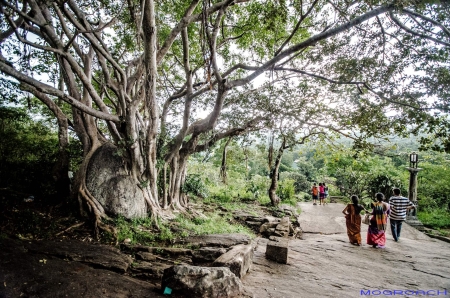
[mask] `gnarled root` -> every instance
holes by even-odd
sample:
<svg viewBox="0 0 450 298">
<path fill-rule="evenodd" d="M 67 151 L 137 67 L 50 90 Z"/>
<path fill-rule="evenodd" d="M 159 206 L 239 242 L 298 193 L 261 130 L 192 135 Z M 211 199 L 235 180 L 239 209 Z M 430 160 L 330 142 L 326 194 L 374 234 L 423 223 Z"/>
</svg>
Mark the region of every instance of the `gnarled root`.
<svg viewBox="0 0 450 298">
<path fill-rule="evenodd" d="M 94 230 L 95 236 L 98 240 L 100 234 L 98 230 L 101 230 L 112 234 L 114 240 L 117 244 L 117 231 L 115 227 L 103 223 L 102 219 L 110 219 L 105 213 L 103 208 L 97 200 L 92 196 L 87 188 L 86 189 L 85 183 L 82 182 L 80 187 L 79 194 L 79 199 L 85 202 L 90 212 L 94 217 Z"/>
</svg>

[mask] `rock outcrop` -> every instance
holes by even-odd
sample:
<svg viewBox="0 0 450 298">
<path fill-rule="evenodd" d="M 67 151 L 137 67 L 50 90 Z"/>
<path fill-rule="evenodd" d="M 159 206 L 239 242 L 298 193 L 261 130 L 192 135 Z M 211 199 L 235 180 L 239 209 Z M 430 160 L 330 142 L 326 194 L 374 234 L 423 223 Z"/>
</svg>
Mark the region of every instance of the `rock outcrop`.
<svg viewBox="0 0 450 298">
<path fill-rule="evenodd" d="M 201 267 L 185 265 L 176 265 L 165 270 L 162 278 L 161 289 L 164 291 L 166 287 L 170 289 L 172 294 L 178 295 L 182 295 L 186 297 L 202 297 L 206 298 L 213 297 L 238 297 L 243 291 L 243 287 L 239 278 L 231 272 L 229 268 L 223 267 Z"/>
<path fill-rule="evenodd" d="M 241 279 L 245 276 L 250 269 L 252 264 L 253 254 L 253 245 L 251 244 L 245 245 L 241 244 L 233 247 L 233 248 L 221 256 L 213 262 L 212 267 L 228 267 L 235 275 Z"/>
</svg>

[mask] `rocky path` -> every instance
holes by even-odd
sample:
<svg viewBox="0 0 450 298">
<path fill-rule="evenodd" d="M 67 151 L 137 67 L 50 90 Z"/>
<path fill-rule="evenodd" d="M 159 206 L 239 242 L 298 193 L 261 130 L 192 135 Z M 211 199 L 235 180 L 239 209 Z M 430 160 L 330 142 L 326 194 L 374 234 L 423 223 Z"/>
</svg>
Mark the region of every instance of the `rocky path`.
<svg viewBox="0 0 450 298">
<path fill-rule="evenodd" d="M 341 212 L 345 206 L 341 204 L 318 205 L 314 206 L 310 203 L 299 203 L 302 210 L 300 220 L 304 235 L 303 240 L 291 240 L 289 246 L 289 259 L 287 265 L 278 264 L 265 259 L 265 250 L 267 239 L 259 239 L 255 253 L 253 269 L 243 280 L 246 291 L 256 297 L 359 297 L 368 296 L 369 290 L 373 297 L 410 297 L 425 296 L 450 297 L 450 244 L 443 241 L 432 239 L 404 223 L 401 239 L 398 243 L 393 241 L 389 230 L 388 232 L 386 249 L 376 249 L 366 245 L 359 247 L 351 245 L 346 234 L 345 219 Z M 363 244 L 365 242 L 368 225 L 362 225 Z"/>
<path fill-rule="evenodd" d="M 304 233 L 303 240 L 296 239 L 290 240 L 288 264 L 283 265 L 265 259 L 267 239 L 257 237 L 252 269 L 242 280 L 246 297 L 260 298 L 265 297 L 360 297 L 374 294 L 370 297 L 417 297 L 417 291 L 437 297 L 450 297 L 450 243 L 430 238 L 405 224 L 400 242 L 394 242 L 388 230 L 387 249 L 375 249 L 367 245 L 360 247 L 350 245 L 346 233 L 345 220 L 341 212 L 345 205 L 340 204 L 331 204 L 324 206 L 314 206 L 310 203 L 300 203 L 302 212 L 299 218 Z M 161 293 L 161 281 L 155 278 L 143 280 L 139 270 L 154 274 L 175 263 L 181 263 L 177 260 L 160 268 L 155 262 L 138 260 L 137 255 L 148 254 L 153 259 L 166 259 L 147 253 L 135 253 L 135 259 L 131 258 L 131 253 L 121 251 L 116 247 L 73 241 L 22 241 L 15 239 L 0 237 L 0 298 L 31 297 L 51 298 L 56 297 L 109 297 L 113 298 L 144 297 L 177 297 L 173 295 L 166 296 Z M 362 238 L 366 238 L 367 225 L 363 225 Z M 224 237 L 214 236 L 212 240 L 218 241 Z"/>
</svg>

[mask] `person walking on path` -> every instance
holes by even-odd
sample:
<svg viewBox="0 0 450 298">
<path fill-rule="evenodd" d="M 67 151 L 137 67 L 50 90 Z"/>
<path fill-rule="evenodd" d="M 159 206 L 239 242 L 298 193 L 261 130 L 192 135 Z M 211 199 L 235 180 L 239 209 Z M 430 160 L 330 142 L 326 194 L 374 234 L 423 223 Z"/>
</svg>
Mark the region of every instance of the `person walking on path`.
<svg viewBox="0 0 450 298">
<path fill-rule="evenodd" d="M 372 203 L 372 217 L 371 217 L 367 234 L 367 244 L 371 245 L 375 248 L 385 248 L 386 241 L 385 232 L 387 224 L 387 219 L 390 208 L 388 204 L 384 202 L 384 195 L 381 193 L 377 193 L 376 198 L 377 202 Z"/>
<path fill-rule="evenodd" d="M 394 188 L 393 191 L 394 195 L 389 199 L 389 203 L 391 207 L 390 220 L 391 229 L 394 240 L 397 242 L 399 241 L 403 220 L 404 222 L 406 220 L 406 216 L 407 210 L 415 208 L 414 204 L 407 198 L 402 196 L 399 188 Z"/>
<path fill-rule="evenodd" d="M 342 212 L 345 216 L 346 220 L 347 234 L 349 238 L 350 244 L 361 246 L 361 220 L 360 211 L 364 210 L 368 212 L 363 206 L 359 204 L 358 196 L 354 195 L 351 198 L 353 204 L 348 204 Z"/>
<path fill-rule="evenodd" d="M 324 198 L 325 200 L 325 192 L 323 183 L 319 183 L 319 192 L 320 204 L 318 205 L 325 205 Z"/>
<path fill-rule="evenodd" d="M 313 205 L 317 205 L 318 195 L 318 193 L 319 191 L 317 186 L 316 183 L 314 183 L 312 189 L 311 188 L 313 203 Z"/>
<path fill-rule="evenodd" d="M 329 204 L 327 202 L 328 194 L 329 196 L 328 189 L 328 188 L 325 183 L 323 183 L 324 191 L 324 200 L 325 204 Z"/>
</svg>

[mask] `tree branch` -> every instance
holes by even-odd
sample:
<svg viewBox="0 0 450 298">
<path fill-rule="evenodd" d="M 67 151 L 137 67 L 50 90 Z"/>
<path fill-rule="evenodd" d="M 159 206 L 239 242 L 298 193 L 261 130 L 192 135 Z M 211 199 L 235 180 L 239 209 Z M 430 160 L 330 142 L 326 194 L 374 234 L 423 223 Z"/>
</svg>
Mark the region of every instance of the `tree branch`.
<svg viewBox="0 0 450 298">
<path fill-rule="evenodd" d="M 236 80 L 231 82 L 228 82 L 227 85 L 230 88 L 244 85 L 253 80 L 261 74 L 267 69 L 271 67 L 279 61 L 300 50 L 307 47 L 311 46 L 320 41 L 343 32 L 364 22 L 374 17 L 383 13 L 391 11 L 394 9 L 394 5 L 385 5 L 378 8 L 368 12 L 358 17 L 357 17 L 346 23 L 329 30 L 320 33 L 316 35 L 311 37 L 306 40 L 287 49 L 265 63 L 250 75 L 245 78 Z"/>
<path fill-rule="evenodd" d="M 53 87 L 40 82 L 21 73 L 13 68 L 7 61 L 0 57 L 0 71 L 7 75 L 13 77 L 19 81 L 19 82 L 23 82 L 35 88 L 37 91 L 55 96 L 59 98 L 78 109 L 88 114 L 101 119 L 112 121 L 118 123 L 120 118 L 114 115 L 113 115 L 98 111 L 83 104 L 74 98 L 66 94 L 60 90 Z"/>
<path fill-rule="evenodd" d="M 412 35 L 429 40 L 433 41 L 434 42 L 445 46 L 450 47 L 450 43 L 442 41 L 433 37 L 423 34 L 416 32 L 413 30 L 407 27 L 397 18 L 395 16 L 391 10 L 389 13 L 391 19 L 401 28 Z"/>
</svg>

